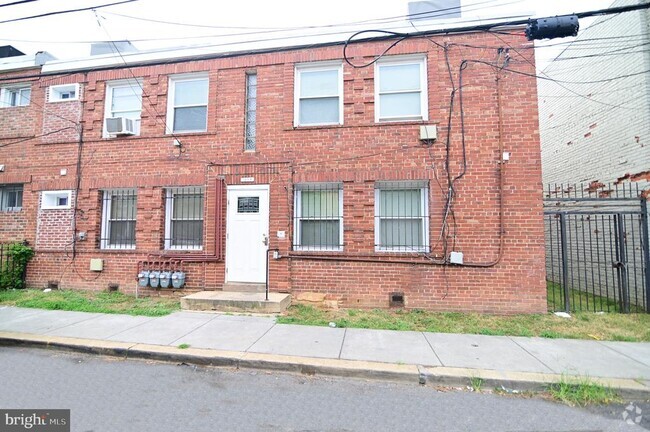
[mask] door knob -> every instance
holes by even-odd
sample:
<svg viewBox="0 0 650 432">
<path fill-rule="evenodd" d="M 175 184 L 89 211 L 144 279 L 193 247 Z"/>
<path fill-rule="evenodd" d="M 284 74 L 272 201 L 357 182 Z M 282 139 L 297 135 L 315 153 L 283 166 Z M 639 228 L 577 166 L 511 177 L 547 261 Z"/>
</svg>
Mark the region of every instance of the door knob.
<svg viewBox="0 0 650 432">
<path fill-rule="evenodd" d="M 268 246 L 269 244 L 269 239 L 267 235 L 265 234 L 263 234 L 263 239 L 262 241 L 264 245 Z"/>
</svg>

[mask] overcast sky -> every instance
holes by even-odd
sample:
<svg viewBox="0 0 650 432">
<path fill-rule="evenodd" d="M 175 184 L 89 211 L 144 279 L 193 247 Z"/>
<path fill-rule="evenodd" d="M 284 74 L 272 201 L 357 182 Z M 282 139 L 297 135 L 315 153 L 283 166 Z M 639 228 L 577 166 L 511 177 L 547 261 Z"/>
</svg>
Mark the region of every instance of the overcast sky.
<svg viewBox="0 0 650 432">
<path fill-rule="evenodd" d="M 238 37 L 247 39 L 278 38 L 287 33 L 278 32 L 278 28 L 332 25 L 406 15 L 408 0 L 329 0 L 325 1 L 283 0 L 243 0 L 226 2 L 195 0 L 140 0 L 135 2 L 97 10 L 97 16 L 91 11 L 87 11 L 0 24 L 0 45 L 12 45 L 29 55 L 44 49 L 60 59 L 86 57 L 90 51 L 87 41 L 129 39 L 140 49 L 211 43 L 228 39 L 213 36 L 241 32 L 250 34 Z M 550 16 L 609 7 L 611 0 L 546 0 L 542 1 L 524 0 L 462 0 L 463 12 L 468 11 L 463 19 L 472 20 L 496 17 L 527 16 Z M 41 0 L 20 5 L 1 7 L 16 0 L 0 0 L 0 21 L 59 10 L 81 8 L 114 2 L 118 0 Z M 543 63 L 557 55 L 557 49 L 537 49 L 538 63 Z M 391 28 L 400 23 L 393 21 L 372 25 L 377 28 Z M 193 25 L 176 25 L 143 21 L 135 18 L 173 22 Z M 333 27 L 317 30 L 321 32 L 336 32 L 339 28 Z M 586 27 L 592 20 L 579 20 L 582 28 Z M 129 18 L 115 14 L 128 15 L 134 18 Z"/>
</svg>

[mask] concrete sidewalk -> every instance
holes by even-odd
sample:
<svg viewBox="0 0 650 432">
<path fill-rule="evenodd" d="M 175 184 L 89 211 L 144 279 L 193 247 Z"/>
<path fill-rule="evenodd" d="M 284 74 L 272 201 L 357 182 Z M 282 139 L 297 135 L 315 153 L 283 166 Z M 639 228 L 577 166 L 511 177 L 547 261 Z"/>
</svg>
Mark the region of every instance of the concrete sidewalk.
<svg viewBox="0 0 650 432">
<path fill-rule="evenodd" d="M 466 385 L 473 376 L 483 378 L 487 385 L 504 385 L 511 388 L 530 389 L 558 380 L 564 375 L 588 377 L 618 388 L 627 393 L 646 396 L 650 395 L 650 343 L 636 343 L 492 336 L 318 327 L 276 324 L 274 317 L 229 315 L 212 313 L 180 312 L 157 318 L 121 315 L 0 307 L 0 345 L 46 346 L 124 356 L 241 367 L 252 367 L 370 378 L 377 377 L 452 385 Z M 190 344 L 190 349 L 178 349 L 181 344 Z"/>
</svg>

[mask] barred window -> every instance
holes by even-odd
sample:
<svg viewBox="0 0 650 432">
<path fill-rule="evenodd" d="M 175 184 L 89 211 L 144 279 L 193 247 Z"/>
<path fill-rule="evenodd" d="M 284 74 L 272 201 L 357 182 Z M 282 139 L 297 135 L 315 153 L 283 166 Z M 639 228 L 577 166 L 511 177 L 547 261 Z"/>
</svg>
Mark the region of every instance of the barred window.
<svg viewBox="0 0 650 432">
<path fill-rule="evenodd" d="M 341 250 L 343 246 L 343 214 L 342 189 L 340 184 L 304 184 L 296 186 L 294 213 L 294 250 Z"/>
<path fill-rule="evenodd" d="M 125 189 L 123 190 L 107 190 L 102 192 L 102 221 L 100 245 L 101 249 L 135 249 L 136 241 L 135 235 L 136 229 L 137 193 L 136 189 Z"/>
<path fill-rule="evenodd" d="M 429 223 L 428 202 L 428 190 L 426 182 L 415 182 L 377 182 L 375 190 L 375 248 L 379 251 L 422 252 L 428 252 L 429 247 L 428 230 Z"/>
<path fill-rule="evenodd" d="M 22 209 L 23 193 L 23 184 L 8 184 L 6 185 L 0 185 L 0 211 L 6 212 L 15 211 L 19 211 Z"/>
<path fill-rule="evenodd" d="M 250 151 L 256 151 L 256 123 L 257 75 L 256 73 L 246 73 L 246 112 L 245 119 L 246 117 L 245 134 L 245 150 Z"/>
<path fill-rule="evenodd" d="M 184 187 L 182 188 L 173 188 L 167 189 L 166 197 L 165 249 L 201 249 L 203 244 L 203 205 L 204 193 L 202 187 Z"/>
</svg>

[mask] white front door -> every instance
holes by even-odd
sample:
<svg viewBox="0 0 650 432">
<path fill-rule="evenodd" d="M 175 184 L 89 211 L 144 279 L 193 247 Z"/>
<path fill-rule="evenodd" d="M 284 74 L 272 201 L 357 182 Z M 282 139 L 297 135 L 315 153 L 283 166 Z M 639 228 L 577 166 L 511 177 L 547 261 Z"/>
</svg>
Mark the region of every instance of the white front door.
<svg viewBox="0 0 650 432">
<path fill-rule="evenodd" d="M 226 282 L 232 282 L 264 283 L 266 279 L 266 259 L 269 230 L 269 185 L 236 185 L 227 187 L 227 205 Z"/>
</svg>

